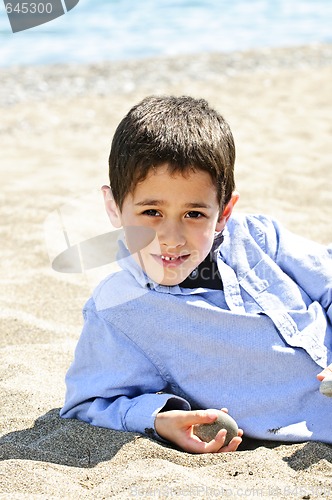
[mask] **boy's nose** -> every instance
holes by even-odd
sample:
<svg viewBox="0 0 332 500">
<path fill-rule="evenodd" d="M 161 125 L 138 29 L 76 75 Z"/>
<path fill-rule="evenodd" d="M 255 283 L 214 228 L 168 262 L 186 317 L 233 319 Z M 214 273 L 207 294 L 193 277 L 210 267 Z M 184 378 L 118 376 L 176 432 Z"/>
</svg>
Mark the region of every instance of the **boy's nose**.
<svg viewBox="0 0 332 500">
<path fill-rule="evenodd" d="M 178 247 L 184 245 L 186 241 L 185 235 L 181 224 L 169 223 L 165 223 L 159 232 L 158 236 L 160 245 L 167 246 L 165 247 L 172 248 Z"/>
</svg>

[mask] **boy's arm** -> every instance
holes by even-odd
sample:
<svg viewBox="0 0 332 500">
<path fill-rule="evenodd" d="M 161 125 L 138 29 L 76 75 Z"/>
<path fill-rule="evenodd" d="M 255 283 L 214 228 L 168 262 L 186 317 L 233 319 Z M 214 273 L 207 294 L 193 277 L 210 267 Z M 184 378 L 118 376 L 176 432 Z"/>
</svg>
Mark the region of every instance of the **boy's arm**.
<svg viewBox="0 0 332 500">
<path fill-rule="evenodd" d="M 326 312 L 328 320 L 332 325 L 332 246 L 325 246 L 306 239 L 300 236 L 294 234 L 285 229 L 280 227 L 278 223 L 273 222 L 276 236 L 276 248 L 274 258 L 277 263 L 284 272 L 289 276 L 304 290 L 311 300 L 319 302 Z M 326 376 L 331 377 L 332 368 L 332 364 L 317 375 L 318 380 L 322 381 Z"/>
<path fill-rule="evenodd" d="M 167 384 L 153 364 L 133 342 L 120 332 L 113 331 L 110 325 L 93 311 L 86 309 L 84 327 L 75 352 L 75 358 L 66 376 L 67 391 L 65 404 L 59 414 L 65 418 L 76 418 L 97 426 L 123 431 L 139 432 L 153 438 L 170 441 L 187 451 L 195 453 L 203 453 L 225 451 L 235 451 L 240 443 L 242 433 L 240 429 L 238 438 L 234 438 L 228 446 L 223 446 L 225 433 L 221 430 L 216 439 L 206 444 L 192 434 L 192 426 L 197 423 L 209 423 L 217 418 L 217 414 L 211 416 L 211 410 L 190 411 L 190 405 L 186 400 L 170 393 L 157 391 L 167 391 Z"/>
<path fill-rule="evenodd" d="M 84 311 L 85 321 L 82 333 L 75 351 L 75 357 L 66 377 L 67 390 L 65 404 L 59 414 L 65 418 L 76 418 L 95 425 L 116 430 L 139 432 L 158 439 L 154 426 L 156 415 L 167 403 L 167 407 L 173 410 L 190 410 L 190 403 L 179 397 L 167 392 L 167 384 L 155 366 L 135 344 L 123 334 L 112 329 L 111 325 L 90 308 Z"/>
<path fill-rule="evenodd" d="M 311 300 L 319 302 L 325 310 L 330 321 L 332 322 L 332 246 L 325 246 L 294 234 L 281 226 L 275 221 L 268 218 L 261 218 L 262 228 L 266 235 L 266 251 L 276 262 L 283 271 L 289 276 L 304 290 Z"/>
</svg>

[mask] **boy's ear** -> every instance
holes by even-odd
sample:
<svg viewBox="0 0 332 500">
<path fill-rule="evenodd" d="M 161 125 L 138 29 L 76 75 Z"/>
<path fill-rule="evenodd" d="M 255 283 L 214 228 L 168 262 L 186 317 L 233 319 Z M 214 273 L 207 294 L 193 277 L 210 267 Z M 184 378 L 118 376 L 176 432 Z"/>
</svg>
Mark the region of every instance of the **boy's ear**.
<svg viewBox="0 0 332 500">
<path fill-rule="evenodd" d="M 232 194 L 231 200 L 228 203 L 224 209 L 216 225 L 216 230 L 217 232 L 221 232 L 224 228 L 226 224 L 232 213 L 233 209 L 239 198 L 239 194 L 236 190 Z"/>
<path fill-rule="evenodd" d="M 112 224 L 115 228 L 120 228 L 122 227 L 121 218 L 121 213 L 119 209 L 114 200 L 111 189 L 109 186 L 103 185 L 101 189 L 103 193 L 105 206 L 106 211 Z"/>
</svg>

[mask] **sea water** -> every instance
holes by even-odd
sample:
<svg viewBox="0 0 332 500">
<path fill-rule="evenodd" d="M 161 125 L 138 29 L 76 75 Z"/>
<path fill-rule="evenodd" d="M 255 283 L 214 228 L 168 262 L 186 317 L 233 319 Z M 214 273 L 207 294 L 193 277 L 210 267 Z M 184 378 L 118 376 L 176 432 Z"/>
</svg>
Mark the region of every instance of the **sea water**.
<svg viewBox="0 0 332 500">
<path fill-rule="evenodd" d="M 10 66 L 20 64 L 43 64 L 68 62 L 83 63 L 184 54 L 191 54 L 201 52 L 244 50 L 263 47 L 286 47 L 307 44 L 332 41 L 332 0 L 140 0 L 81 0 L 73 9 L 62 16 L 43 25 L 16 33 L 12 33 L 4 5 L 0 0 L 0 66 Z"/>
</svg>

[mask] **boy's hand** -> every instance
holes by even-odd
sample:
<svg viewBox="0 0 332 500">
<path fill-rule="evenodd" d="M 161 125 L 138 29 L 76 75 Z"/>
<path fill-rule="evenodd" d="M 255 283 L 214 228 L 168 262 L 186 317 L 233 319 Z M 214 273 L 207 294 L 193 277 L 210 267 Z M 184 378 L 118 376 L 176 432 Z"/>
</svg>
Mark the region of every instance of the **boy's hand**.
<svg viewBox="0 0 332 500">
<path fill-rule="evenodd" d="M 318 380 L 321 381 L 326 377 L 332 377 L 332 364 L 330 364 L 330 365 L 318 374 L 317 377 Z"/>
<path fill-rule="evenodd" d="M 214 453 L 235 451 L 242 441 L 241 437 L 243 433 L 242 429 L 239 429 L 238 437 L 233 438 L 227 446 L 224 446 L 226 431 L 224 430 L 219 431 L 215 438 L 208 443 L 201 441 L 193 432 L 193 425 L 197 424 L 212 423 L 217 419 L 217 413 L 212 410 L 185 411 L 181 410 L 172 410 L 158 413 L 155 422 L 155 429 L 160 436 L 174 443 L 187 452 L 194 453 Z M 226 412 L 228 409 L 221 409 Z"/>
<path fill-rule="evenodd" d="M 331 364 L 321 372 L 317 375 L 317 379 L 321 382 L 319 390 L 321 394 L 328 397 L 332 397 L 332 364 Z"/>
</svg>

